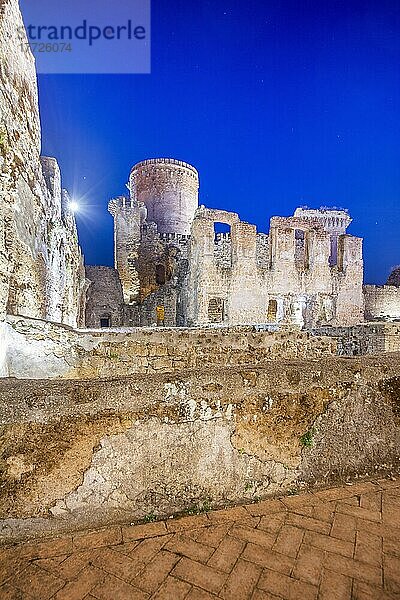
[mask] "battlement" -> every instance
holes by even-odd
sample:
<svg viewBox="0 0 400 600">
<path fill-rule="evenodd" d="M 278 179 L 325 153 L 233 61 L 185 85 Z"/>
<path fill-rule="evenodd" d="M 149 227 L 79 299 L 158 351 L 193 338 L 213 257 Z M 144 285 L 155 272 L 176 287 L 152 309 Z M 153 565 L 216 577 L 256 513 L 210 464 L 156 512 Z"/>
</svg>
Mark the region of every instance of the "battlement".
<svg viewBox="0 0 400 600">
<path fill-rule="evenodd" d="M 128 185 L 132 201 L 144 204 L 147 210 L 147 221 L 156 223 L 159 233 L 164 234 L 174 233 L 188 235 L 198 203 L 199 176 L 197 170 L 189 164 L 176 159 L 164 158 L 156 158 L 142 161 L 136 164 L 131 171 Z"/>
<path fill-rule="evenodd" d="M 323 207 L 316 209 L 311 209 L 304 207 L 300 207 L 295 210 L 294 217 L 314 221 L 320 222 L 326 230 L 337 230 L 341 233 L 345 233 L 348 226 L 351 224 L 352 220 L 347 209 L 342 209 Z"/>
<path fill-rule="evenodd" d="M 108 204 L 108 211 L 113 215 L 111 216 L 115 216 L 117 210 L 120 209 L 131 208 L 134 204 L 130 198 L 122 196 L 120 196 L 110 200 Z"/>
<path fill-rule="evenodd" d="M 160 236 L 161 241 L 168 243 L 174 243 L 172 242 L 183 243 L 181 242 L 186 243 L 190 240 L 190 235 L 181 234 L 175 233 L 161 233 Z"/>
<path fill-rule="evenodd" d="M 147 159 L 139 162 L 134 165 L 131 170 L 131 174 L 137 171 L 147 170 L 145 169 L 150 166 L 152 170 L 155 167 L 161 168 L 166 167 L 170 168 L 171 167 L 177 167 L 188 171 L 188 174 L 195 178 L 198 182 L 199 176 L 198 171 L 190 164 L 180 160 L 171 158 L 156 158 L 152 159 Z"/>
</svg>

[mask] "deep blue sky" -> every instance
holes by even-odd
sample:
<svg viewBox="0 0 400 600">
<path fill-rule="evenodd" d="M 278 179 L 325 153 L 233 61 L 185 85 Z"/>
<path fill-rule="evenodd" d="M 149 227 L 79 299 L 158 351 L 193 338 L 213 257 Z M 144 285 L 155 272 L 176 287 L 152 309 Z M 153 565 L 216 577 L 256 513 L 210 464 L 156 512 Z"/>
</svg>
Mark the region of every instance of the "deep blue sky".
<svg viewBox="0 0 400 600">
<path fill-rule="evenodd" d="M 392 267 L 400 262 L 400 5 L 398 0 L 361 1 L 221 0 L 174 0 L 152 0 L 152 75 L 110 76 L 39 76 L 40 105 L 43 128 L 43 154 L 57 156 L 62 169 L 64 186 L 91 206 L 91 221 L 78 217 L 79 235 L 88 264 L 113 264 L 112 218 L 107 212 L 107 203 L 110 197 L 124 193 L 130 168 L 135 162 L 150 157 L 164 156 L 182 159 L 197 167 L 201 178 L 200 203 L 239 212 L 243 219 L 257 224 L 260 231 L 267 231 L 270 215 L 290 215 L 298 205 L 348 207 L 354 220 L 349 232 L 365 238 L 366 283 L 383 283 Z"/>
</svg>

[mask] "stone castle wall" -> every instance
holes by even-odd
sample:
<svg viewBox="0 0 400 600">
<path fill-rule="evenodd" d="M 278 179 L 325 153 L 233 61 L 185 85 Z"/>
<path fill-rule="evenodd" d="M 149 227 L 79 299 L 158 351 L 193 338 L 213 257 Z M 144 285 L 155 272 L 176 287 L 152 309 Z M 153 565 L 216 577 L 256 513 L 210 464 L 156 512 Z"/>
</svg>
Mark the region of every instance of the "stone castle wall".
<svg viewBox="0 0 400 600">
<path fill-rule="evenodd" d="M 362 288 L 363 269 L 362 250 L 362 240 L 345 234 L 338 236 L 337 260 L 335 264 L 330 264 L 332 248 L 331 233 L 324 230 L 318 219 L 294 217 L 287 218 L 275 217 L 271 219 L 270 235 L 258 234 L 255 226 L 240 221 L 237 214 L 202 208 L 196 212 L 193 223 L 189 259 L 187 324 L 203 324 L 214 320 L 231 324 L 246 323 L 292 323 L 300 326 L 311 327 L 325 323 L 352 325 L 363 321 L 364 310 Z M 217 221 L 230 225 L 231 233 L 214 235 L 214 225 Z"/>
<path fill-rule="evenodd" d="M 329 336 L 337 340 L 337 354 L 343 356 L 351 356 L 371 354 L 378 355 L 393 352 L 400 352 L 400 323 L 384 323 L 375 322 L 371 323 L 365 323 L 349 327 L 319 327 L 313 330 L 312 333 L 321 336 Z"/>
<path fill-rule="evenodd" d="M 150 515 L 164 516 L 183 511 L 218 507 L 286 493 L 317 484 L 326 484 L 368 474 L 370 478 L 379 473 L 395 473 L 399 463 L 400 426 L 399 419 L 399 355 L 382 357 L 344 358 L 327 357 L 317 361 L 294 359 L 286 361 L 280 359 L 261 365 L 226 367 L 216 364 L 174 374 L 133 375 L 125 378 L 76 381 L 0 381 L 0 422 L 2 433 L 2 457 L 0 477 L 0 539 L 3 543 L 51 532 L 55 533 L 74 528 L 94 527 L 145 518 Z"/>
<path fill-rule="evenodd" d="M 259 331 L 256 327 L 210 328 L 187 329 L 181 328 L 138 328 L 134 329 L 82 331 L 38 320 L 9 316 L 0 333 L 0 377 L 35 378 L 53 378 L 57 377 L 83 379 L 102 377 L 115 377 L 135 373 L 148 374 L 156 372 L 179 372 L 188 368 L 200 368 L 217 364 L 234 367 L 243 364 L 262 364 L 269 360 L 303 358 L 315 359 L 336 354 L 336 342 L 331 338 L 313 336 L 301 331 Z"/>
<path fill-rule="evenodd" d="M 199 181 L 198 174 L 195 168 L 185 162 L 174 159 L 161 158 L 145 160 L 135 165 L 132 170 L 129 181 L 129 186 L 131 198 L 134 202 L 143 203 L 147 210 L 147 221 L 155 223 L 160 234 L 174 233 L 188 235 L 198 202 L 198 195 Z"/>
<path fill-rule="evenodd" d="M 17 0 L 6 0 L 1 4 L 0 15 L 0 112 L 1 116 L 0 133 L 0 320 L 6 313 L 19 314 L 76 325 L 84 320 L 84 303 L 85 283 L 82 257 L 79 246 L 74 218 L 64 208 L 69 199 L 61 188 L 60 172 L 56 160 L 51 158 L 40 158 L 41 138 L 36 77 L 33 55 L 23 49 L 17 33 L 24 27 Z"/>
<path fill-rule="evenodd" d="M 371 321 L 376 320 L 400 320 L 400 288 L 393 285 L 378 286 L 366 285 L 364 288 L 365 310 L 365 315 L 366 319 Z"/>
<path fill-rule="evenodd" d="M 109 327 L 115 327 L 122 326 L 124 321 L 124 302 L 121 282 L 117 271 L 113 268 L 101 266 L 85 266 L 86 281 L 90 282 L 87 292 L 85 316 L 85 326 L 91 328 L 99 328 L 101 325 L 101 319 L 109 319 Z"/>
</svg>

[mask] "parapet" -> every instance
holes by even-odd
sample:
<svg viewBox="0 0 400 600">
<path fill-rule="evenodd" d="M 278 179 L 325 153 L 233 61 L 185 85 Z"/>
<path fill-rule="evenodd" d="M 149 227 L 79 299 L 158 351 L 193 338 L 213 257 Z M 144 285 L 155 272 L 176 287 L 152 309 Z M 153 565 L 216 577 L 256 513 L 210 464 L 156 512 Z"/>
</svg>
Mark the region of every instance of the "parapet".
<svg viewBox="0 0 400 600">
<path fill-rule="evenodd" d="M 298 207 L 294 213 L 294 217 L 312 221 L 316 220 L 320 222 L 327 231 L 336 230 L 340 233 L 345 233 L 352 220 L 347 209 L 343 209 L 323 207 L 316 209 L 310 209 L 306 207 Z"/>
<path fill-rule="evenodd" d="M 198 181 L 199 177 L 198 171 L 190 164 L 180 160 L 171 158 L 156 158 L 152 159 L 147 159 L 139 162 L 134 165 L 131 170 L 131 176 L 135 171 L 142 170 L 146 170 L 147 166 L 152 169 L 155 167 L 176 167 L 184 169 L 190 172 L 194 178 Z"/>
</svg>

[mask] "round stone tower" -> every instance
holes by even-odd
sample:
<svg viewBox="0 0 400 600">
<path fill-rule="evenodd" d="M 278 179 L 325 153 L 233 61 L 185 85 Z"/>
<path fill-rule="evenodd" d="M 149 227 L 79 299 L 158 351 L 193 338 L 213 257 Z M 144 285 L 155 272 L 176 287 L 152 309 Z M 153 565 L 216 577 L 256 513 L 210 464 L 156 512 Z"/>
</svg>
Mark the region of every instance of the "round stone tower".
<svg viewBox="0 0 400 600">
<path fill-rule="evenodd" d="M 198 203 L 199 176 L 197 170 L 192 166 L 180 160 L 163 158 L 140 161 L 132 169 L 129 181 L 129 187 L 132 201 L 143 202 L 147 209 L 147 221 L 156 223 L 159 233 L 173 233 L 189 235 L 191 226 Z"/>
</svg>

